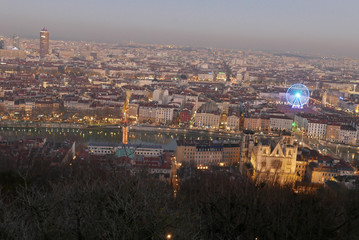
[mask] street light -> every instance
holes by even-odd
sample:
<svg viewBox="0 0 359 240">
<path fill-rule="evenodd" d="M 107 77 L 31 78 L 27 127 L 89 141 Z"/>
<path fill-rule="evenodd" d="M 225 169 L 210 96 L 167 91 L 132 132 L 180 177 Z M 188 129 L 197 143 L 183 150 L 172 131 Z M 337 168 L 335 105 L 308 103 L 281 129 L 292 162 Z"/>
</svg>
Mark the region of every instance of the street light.
<svg viewBox="0 0 359 240">
<path fill-rule="evenodd" d="M 169 239 L 167 240 L 172 239 L 172 235 L 171 234 L 167 234 L 166 237 L 166 239 Z"/>
</svg>

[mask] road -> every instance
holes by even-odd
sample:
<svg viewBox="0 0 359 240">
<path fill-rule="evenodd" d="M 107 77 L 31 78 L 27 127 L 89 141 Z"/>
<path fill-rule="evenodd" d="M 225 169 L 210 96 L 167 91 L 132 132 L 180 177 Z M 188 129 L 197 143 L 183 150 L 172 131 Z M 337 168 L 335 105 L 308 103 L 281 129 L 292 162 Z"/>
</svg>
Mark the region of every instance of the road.
<svg viewBox="0 0 359 240">
<path fill-rule="evenodd" d="M 338 157 L 335 152 L 330 149 L 327 145 L 323 144 L 323 141 L 321 144 L 321 141 L 315 138 L 311 138 L 304 134 L 300 131 L 296 131 L 295 134 L 295 136 L 299 143 L 303 141 L 304 145 L 305 147 L 305 145 L 311 148 L 312 149 L 317 150 L 321 153 L 327 155 Z"/>
</svg>

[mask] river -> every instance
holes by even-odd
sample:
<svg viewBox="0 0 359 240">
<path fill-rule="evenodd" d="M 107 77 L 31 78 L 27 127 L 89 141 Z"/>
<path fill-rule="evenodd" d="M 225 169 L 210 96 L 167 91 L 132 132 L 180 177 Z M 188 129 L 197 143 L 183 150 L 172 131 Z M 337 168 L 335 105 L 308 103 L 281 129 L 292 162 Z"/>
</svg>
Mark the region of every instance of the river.
<svg viewBox="0 0 359 240">
<path fill-rule="evenodd" d="M 122 143 L 122 134 L 120 129 L 113 129 L 103 128 L 89 129 L 83 128 L 79 129 L 73 128 L 47 128 L 25 127 L 0 127 L 0 135 L 3 140 L 14 140 L 24 138 L 46 137 L 49 141 L 55 141 L 59 142 L 68 139 L 75 140 L 79 145 L 86 146 L 89 142 L 112 143 Z M 226 140 L 239 141 L 239 135 L 235 134 L 216 132 L 208 132 L 204 131 L 190 132 L 185 133 L 174 129 L 171 131 L 159 129 L 146 130 L 132 129 L 129 133 L 129 143 L 138 144 L 158 144 L 163 145 L 164 149 L 173 151 L 176 150 L 176 140 L 181 139 L 214 140 Z M 355 148 L 350 148 L 344 145 L 340 145 L 337 147 L 332 146 L 328 147 L 330 149 L 343 159 L 347 161 L 353 161 L 358 163 L 359 155 L 359 149 Z M 319 150 L 325 150 L 323 148 Z"/>
<path fill-rule="evenodd" d="M 28 138 L 45 137 L 49 140 L 58 142 L 67 139 L 75 140 L 79 144 L 87 144 L 91 142 L 112 143 L 122 143 L 122 133 L 120 129 L 114 129 L 102 128 L 90 129 L 82 128 L 84 129 L 64 128 L 45 128 L 23 127 L 0 127 L 0 135 L 3 140 L 14 140 L 24 138 Z M 213 140 L 226 140 L 239 141 L 238 133 L 237 134 L 206 132 L 205 131 L 184 133 L 175 131 L 171 132 L 159 130 L 140 130 L 138 129 L 129 131 L 129 143 L 138 144 L 161 144 L 167 150 L 176 150 L 176 140 L 181 139 Z"/>
</svg>

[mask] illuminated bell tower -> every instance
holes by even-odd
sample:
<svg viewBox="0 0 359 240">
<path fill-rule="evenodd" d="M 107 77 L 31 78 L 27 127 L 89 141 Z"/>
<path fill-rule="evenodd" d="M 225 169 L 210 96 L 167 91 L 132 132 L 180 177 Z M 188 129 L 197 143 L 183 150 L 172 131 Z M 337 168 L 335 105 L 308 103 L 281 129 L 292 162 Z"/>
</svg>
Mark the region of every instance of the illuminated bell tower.
<svg viewBox="0 0 359 240">
<path fill-rule="evenodd" d="M 126 100 L 125 100 L 123 112 L 124 116 L 124 123 L 122 129 L 122 143 L 126 145 L 128 144 L 128 136 L 129 130 L 127 121 L 129 98 L 129 93 L 130 92 L 126 91 Z"/>
<path fill-rule="evenodd" d="M 122 143 L 126 145 L 128 144 L 128 134 L 129 130 L 128 132 L 127 116 L 126 112 L 123 114 L 125 115 L 125 119 L 124 124 L 122 128 Z"/>
</svg>

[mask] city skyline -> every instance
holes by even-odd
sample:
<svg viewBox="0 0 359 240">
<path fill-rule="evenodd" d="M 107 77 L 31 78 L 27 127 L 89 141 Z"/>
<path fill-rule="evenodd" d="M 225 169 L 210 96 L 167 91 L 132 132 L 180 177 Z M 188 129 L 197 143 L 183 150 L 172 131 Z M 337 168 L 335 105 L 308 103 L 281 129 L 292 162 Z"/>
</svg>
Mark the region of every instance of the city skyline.
<svg viewBox="0 0 359 240">
<path fill-rule="evenodd" d="M 358 3 L 348 0 L 343 4 L 336 0 L 296 1 L 197 0 L 193 1 L 137 0 L 72 1 L 14 0 L 2 3 L 0 15 L 0 239 L 164 239 L 168 240 L 189 239 L 356 239 L 359 233 L 359 202 L 359 48 L 359 33 L 350 27 L 358 20 Z"/>
<path fill-rule="evenodd" d="M 239 49 L 248 50 L 297 51 L 306 54 L 320 54 L 359 57 L 359 48 L 356 43 L 359 39 L 359 33 L 351 30 L 351 25 L 359 19 L 355 12 L 359 4 L 353 1 L 347 1 L 343 4 L 336 1 L 294 2 L 279 1 L 269 3 L 262 1 L 253 2 L 237 1 L 220 2 L 216 1 L 199 1 L 192 3 L 185 1 L 178 3 L 170 3 L 163 1 L 156 1 L 148 2 L 140 1 L 128 2 L 124 1 L 116 2 L 109 0 L 102 3 L 78 1 L 74 4 L 64 0 L 61 4 L 39 0 L 31 4 L 21 0 L 9 3 L 4 3 L 4 9 L 16 8 L 18 11 L 9 11 L 1 13 L 0 22 L 1 34 L 9 36 L 17 33 L 21 37 L 37 38 L 38 29 L 45 26 L 51 29 L 53 40 L 64 40 L 108 42 L 135 42 L 140 43 L 186 45 L 197 47 L 209 47 Z M 34 6 L 40 6 L 35 11 Z"/>
</svg>

